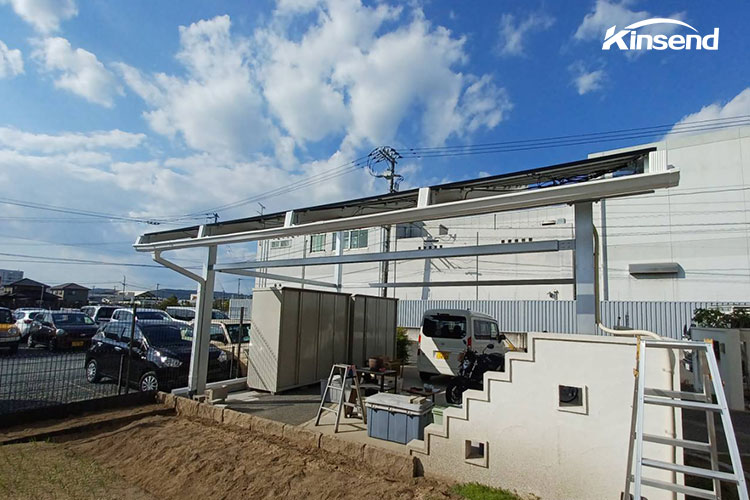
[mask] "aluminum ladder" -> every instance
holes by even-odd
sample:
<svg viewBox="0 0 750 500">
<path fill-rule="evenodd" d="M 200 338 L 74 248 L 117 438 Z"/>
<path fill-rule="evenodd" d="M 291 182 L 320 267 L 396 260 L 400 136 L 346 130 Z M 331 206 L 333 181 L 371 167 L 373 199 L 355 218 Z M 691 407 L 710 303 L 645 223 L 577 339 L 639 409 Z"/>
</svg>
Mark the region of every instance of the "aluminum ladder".
<svg viewBox="0 0 750 500">
<path fill-rule="evenodd" d="M 356 366 L 352 365 L 338 364 L 332 366 L 316 417 L 315 426 L 319 425 L 320 418 L 325 411 L 335 413 L 336 417 L 334 433 L 338 432 L 341 414 L 341 410 L 347 408 L 358 409 L 363 423 L 367 423 L 364 405 L 360 390 Z M 346 400 L 346 384 L 350 374 L 353 378 L 353 392 L 356 398 L 356 403 Z M 326 407 L 326 401 L 332 389 L 339 390 L 340 392 L 338 400 L 334 407 Z M 334 376 L 338 374 L 341 376 L 341 387 L 333 385 Z"/>
<path fill-rule="evenodd" d="M 706 499 L 721 500 L 721 482 L 736 484 L 739 500 L 748 500 L 748 493 L 737 444 L 713 346 L 711 342 L 676 341 L 647 339 L 638 338 L 635 375 L 637 380 L 635 389 L 627 476 L 623 499 L 641 500 L 642 485 Z M 692 351 L 693 370 L 697 370 L 700 356 L 705 360 L 708 371 L 702 370 L 703 392 L 686 392 L 648 388 L 645 384 L 646 353 L 649 348 L 670 349 L 681 351 Z M 644 405 L 656 405 L 705 411 L 709 442 L 696 441 L 644 434 Z M 643 456 L 643 441 L 708 453 L 710 457 L 711 469 L 696 467 L 650 459 Z M 643 468 L 666 470 L 678 474 L 712 479 L 712 490 L 643 477 Z M 716 413 L 720 415 L 731 461 L 732 473 L 720 471 L 714 417 Z M 716 395 L 716 403 L 713 402 L 712 393 Z M 633 494 L 630 494 L 631 481 Z"/>
</svg>

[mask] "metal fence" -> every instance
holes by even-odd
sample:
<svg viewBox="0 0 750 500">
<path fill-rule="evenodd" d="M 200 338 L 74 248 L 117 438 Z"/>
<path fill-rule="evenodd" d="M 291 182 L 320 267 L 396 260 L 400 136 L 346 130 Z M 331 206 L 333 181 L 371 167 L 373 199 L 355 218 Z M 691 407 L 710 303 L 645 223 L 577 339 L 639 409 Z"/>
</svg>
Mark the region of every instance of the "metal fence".
<svg viewBox="0 0 750 500">
<path fill-rule="evenodd" d="M 541 332 L 576 333 L 575 301 L 531 300 L 400 300 L 398 308 L 398 325 L 405 327 L 419 327 L 425 310 L 437 308 L 466 309 L 491 315 L 498 320 L 499 326 L 504 331 L 527 332 L 532 331 Z M 748 306 L 748 302 L 713 302 L 703 301 L 685 302 L 631 301 L 601 301 L 601 321 L 606 326 L 648 330 L 668 338 L 680 338 L 685 328 L 690 326 L 695 310 L 701 308 Z"/>
<path fill-rule="evenodd" d="M 16 352 L 0 353 L 0 415 L 123 394 L 136 391 L 170 390 L 187 386 L 192 346 L 192 324 L 162 318 L 160 311 L 136 311 L 137 322 L 130 319 L 109 322 L 99 328 L 86 317 L 84 321 L 77 319 L 77 331 L 70 321 L 67 325 L 57 324 L 72 316 L 79 318 L 81 313 L 50 311 L 35 319 L 29 329 L 29 335 Z M 211 327 L 207 374 L 208 383 L 246 376 L 249 327 L 247 323 L 240 325 L 238 321 L 213 321 Z"/>
<path fill-rule="evenodd" d="M 229 308 L 229 317 L 232 319 L 239 319 L 241 309 L 244 308 L 244 318 L 250 318 L 250 314 L 252 309 L 252 299 L 230 299 Z"/>
<path fill-rule="evenodd" d="M 23 348 L 13 355 L 5 354 L 0 357 L 0 414 L 12 413 L 20 411 L 110 396 L 118 394 L 118 387 L 114 381 L 95 384 L 89 383 L 86 378 L 84 352 L 53 352 Z"/>
</svg>

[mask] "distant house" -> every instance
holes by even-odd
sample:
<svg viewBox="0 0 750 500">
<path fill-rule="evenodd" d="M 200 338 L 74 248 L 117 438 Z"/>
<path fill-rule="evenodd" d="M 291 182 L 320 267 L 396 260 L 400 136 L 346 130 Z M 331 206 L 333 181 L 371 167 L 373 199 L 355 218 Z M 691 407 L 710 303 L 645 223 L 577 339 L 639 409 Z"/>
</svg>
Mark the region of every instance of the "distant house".
<svg viewBox="0 0 750 500">
<path fill-rule="evenodd" d="M 61 307 L 71 307 L 78 308 L 88 303 L 88 298 L 90 289 L 75 283 L 66 283 L 49 288 L 50 292 L 61 298 Z"/>
<path fill-rule="evenodd" d="M 54 309 L 59 308 L 61 300 L 59 296 L 49 292 L 49 286 L 45 284 L 26 278 L 1 286 L 0 288 L 0 306 L 12 308 L 29 307 L 40 307 Z"/>
</svg>

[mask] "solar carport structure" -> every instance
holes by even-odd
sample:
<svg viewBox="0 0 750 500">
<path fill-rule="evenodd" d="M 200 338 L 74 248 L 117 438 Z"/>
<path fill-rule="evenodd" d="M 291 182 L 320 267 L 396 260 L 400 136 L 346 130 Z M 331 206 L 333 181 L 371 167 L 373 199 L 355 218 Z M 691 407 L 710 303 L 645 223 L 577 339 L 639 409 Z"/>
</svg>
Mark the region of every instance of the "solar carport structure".
<svg viewBox="0 0 750 500">
<path fill-rule="evenodd" d="M 666 165 L 666 152 L 648 148 L 513 173 L 416 189 L 384 195 L 291 210 L 242 219 L 144 234 L 139 237 L 133 248 L 140 252 L 151 252 L 155 261 L 197 282 L 198 290 L 194 338 L 188 388 L 193 395 L 205 391 L 210 322 L 216 272 L 255 277 L 259 276 L 291 282 L 302 282 L 315 286 L 341 289 L 343 265 L 350 263 L 565 251 L 574 251 L 574 274 L 568 279 L 541 280 L 471 281 L 470 285 L 508 285 L 573 283 L 575 287 L 577 332 L 592 334 L 596 328 L 594 233 L 592 203 L 603 199 L 649 193 L 657 189 L 673 187 L 679 183 L 679 170 Z M 534 208 L 568 203 L 575 207 L 575 239 L 538 241 L 344 255 L 340 240 L 337 255 L 264 261 L 217 262 L 217 247 L 223 245 L 332 232 L 340 239 L 344 230 L 348 230 Z M 301 266 L 335 265 L 331 282 L 302 279 L 274 274 L 268 269 Z M 206 247 L 206 259 L 200 276 L 166 259 L 163 252 Z M 377 288 L 400 284 L 372 283 Z M 410 287 L 423 283 L 409 283 Z"/>
</svg>

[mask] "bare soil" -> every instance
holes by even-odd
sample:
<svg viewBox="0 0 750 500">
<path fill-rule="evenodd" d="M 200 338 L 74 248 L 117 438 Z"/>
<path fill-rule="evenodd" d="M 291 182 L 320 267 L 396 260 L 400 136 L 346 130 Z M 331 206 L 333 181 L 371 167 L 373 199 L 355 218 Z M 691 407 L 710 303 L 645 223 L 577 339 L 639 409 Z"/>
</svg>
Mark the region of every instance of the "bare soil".
<svg viewBox="0 0 750 500">
<path fill-rule="evenodd" d="M 73 457 L 71 468 L 83 468 L 86 472 L 83 476 L 102 475 L 101 488 L 88 495 L 76 495 L 73 488 L 61 491 L 50 489 L 55 495 L 12 495 L 0 484 L 0 498 L 67 498 L 182 499 L 186 498 L 217 499 L 250 498 L 362 499 L 375 497 L 379 499 L 458 499 L 447 484 L 423 478 L 404 480 L 386 477 L 370 470 L 364 463 L 353 463 L 344 457 L 318 449 L 297 448 L 281 439 L 207 422 L 167 416 L 150 416 L 115 430 L 84 435 L 58 443 L 11 445 L 0 447 L 0 464 L 3 454 L 23 448 L 27 461 L 33 463 L 43 458 L 43 453 Z"/>
</svg>

